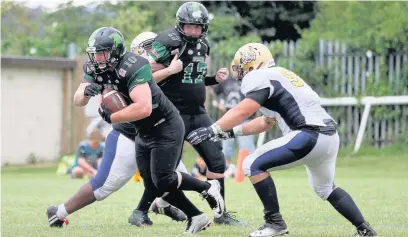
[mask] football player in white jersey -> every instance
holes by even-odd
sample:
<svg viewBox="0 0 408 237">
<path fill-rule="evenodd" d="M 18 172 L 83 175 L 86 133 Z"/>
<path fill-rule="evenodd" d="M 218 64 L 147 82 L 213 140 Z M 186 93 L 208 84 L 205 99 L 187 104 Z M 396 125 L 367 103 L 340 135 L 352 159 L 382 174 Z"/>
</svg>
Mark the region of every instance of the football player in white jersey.
<svg viewBox="0 0 408 237">
<path fill-rule="evenodd" d="M 326 200 L 342 215 L 356 227 L 358 236 L 377 236 L 376 232 L 365 220 L 359 209 L 349 194 L 334 184 L 335 165 L 339 146 L 339 137 L 336 129 L 337 125 L 321 105 L 319 96 L 301 78 L 291 71 L 281 67 L 277 67 L 271 54 L 267 47 L 258 43 L 250 43 L 241 47 L 235 55 L 233 68 L 238 74 L 238 80 L 242 80 L 241 89 L 246 98 L 239 104 L 230 110 L 220 119 L 210 127 L 198 129 L 189 134 L 187 138 L 193 145 L 209 139 L 226 138 L 256 134 L 260 133 L 269 129 L 277 123 L 283 132 L 283 137 L 272 140 L 261 146 L 245 159 L 243 164 L 244 174 L 248 176 L 264 206 L 264 218 L 266 223 L 260 228 L 249 235 L 252 237 L 268 237 L 288 234 L 288 228 L 280 212 L 276 189 L 274 182 L 270 175 L 270 171 L 286 169 L 305 164 L 311 187 L 321 199 Z M 259 110 L 263 115 L 245 124 L 239 125 L 247 118 Z"/>
</svg>

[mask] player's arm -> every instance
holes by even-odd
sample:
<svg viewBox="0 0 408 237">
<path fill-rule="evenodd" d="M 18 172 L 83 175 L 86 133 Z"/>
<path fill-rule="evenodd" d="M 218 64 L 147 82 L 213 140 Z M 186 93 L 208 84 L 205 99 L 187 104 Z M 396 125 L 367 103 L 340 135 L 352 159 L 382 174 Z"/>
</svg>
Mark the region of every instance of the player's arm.
<svg viewBox="0 0 408 237">
<path fill-rule="evenodd" d="M 225 131 L 231 129 L 245 121 L 246 119 L 258 111 L 261 107 L 261 105 L 256 101 L 250 98 L 246 98 L 242 101 L 236 106 L 231 109 L 220 119 L 215 123 L 222 130 L 220 131 Z"/>
<path fill-rule="evenodd" d="M 265 116 L 261 116 L 254 119 L 249 122 L 246 123 L 235 127 L 233 129 L 234 136 L 242 136 L 258 134 L 266 131 L 273 127 L 274 127 L 277 122 L 275 118 L 270 118 Z"/>
<path fill-rule="evenodd" d="M 74 104 L 77 106 L 84 106 L 88 104 L 89 100 L 91 97 L 96 95 L 101 92 L 102 88 L 103 87 L 95 83 L 95 79 L 94 78 L 91 74 L 90 70 L 88 69 L 86 64 L 84 64 L 84 77 L 82 82 L 78 87 L 74 95 Z"/>
<path fill-rule="evenodd" d="M 87 86 L 91 83 L 82 82 L 78 87 L 74 95 L 74 104 L 77 106 L 84 106 L 88 104 L 90 97 L 85 97 L 84 93 L 86 86 Z"/>
<path fill-rule="evenodd" d="M 167 44 L 156 40 L 152 43 L 152 48 L 149 53 L 149 57 L 148 59 L 150 64 L 152 68 L 156 68 L 156 64 L 163 64 L 167 62 L 168 62 L 171 57 L 171 47 L 167 46 Z M 154 79 L 157 83 L 165 79 L 170 76 L 179 72 L 182 70 L 182 61 L 178 59 L 178 55 L 176 54 L 172 60 L 169 66 L 163 69 L 154 72 L 153 77 Z"/>
<path fill-rule="evenodd" d="M 216 132 L 220 132 L 228 130 L 240 124 L 251 115 L 261 108 L 261 107 L 269 98 L 273 93 L 274 89 L 269 80 L 262 72 L 255 70 L 246 75 L 242 82 L 241 89 L 242 93 L 245 95 L 245 99 L 242 101 L 235 107 L 230 110 L 220 119 L 212 126 Z"/>
<path fill-rule="evenodd" d="M 183 69 L 183 64 L 181 60 L 179 59 L 177 53 L 173 58 L 169 66 L 163 69 L 155 71 L 153 74 L 153 77 L 156 82 L 157 83 L 165 79 L 170 76 L 179 72 Z M 149 60 L 151 67 L 155 67 L 157 63 L 153 61 Z"/>
<path fill-rule="evenodd" d="M 130 97 L 133 102 L 128 106 L 121 110 L 112 114 L 110 120 L 114 123 L 130 122 L 143 119 L 151 115 L 152 109 L 152 100 L 151 91 L 148 83 L 152 80 L 152 74 L 151 69 L 149 64 L 145 64 L 132 75 L 128 82 L 129 92 Z"/>
</svg>

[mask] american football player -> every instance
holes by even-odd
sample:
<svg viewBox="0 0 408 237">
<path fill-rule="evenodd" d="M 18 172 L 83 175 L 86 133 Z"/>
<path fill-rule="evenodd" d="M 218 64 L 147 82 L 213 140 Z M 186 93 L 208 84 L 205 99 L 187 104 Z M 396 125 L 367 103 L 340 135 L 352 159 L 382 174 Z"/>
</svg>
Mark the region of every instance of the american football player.
<svg viewBox="0 0 408 237">
<path fill-rule="evenodd" d="M 143 57 L 148 59 L 148 54 L 151 49 L 152 42 L 157 35 L 152 32 L 142 32 L 134 38 L 131 44 L 131 51 L 135 54 Z M 178 221 L 182 221 L 186 219 L 186 217 L 184 213 L 178 209 L 172 206 L 161 198 L 157 198 L 151 205 L 151 209 L 154 213 L 159 214 L 163 214 L 168 216 L 174 220 Z M 149 202 L 144 202 L 143 197 L 141 201 L 129 218 L 129 223 L 136 225 L 140 225 L 141 219 L 140 221 L 141 212 L 142 210 L 143 216 L 146 216 L 148 211 L 148 203 L 151 203 L 151 199 Z M 181 159 L 177 169 L 179 172 L 189 173 Z M 178 67 L 177 65 L 173 65 L 177 62 L 173 62 L 169 67 Z M 136 163 L 134 156 L 130 158 Z"/>
<path fill-rule="evenodd" d="M 213 123 L 204 106 L 206 94 L 206 86 L 213 85 L 225 80 L 228 76 L 228 68 L 223 68 L 219 69 L 215 76 L 207 76 L 207 65 L 206 60 L 210 52 L 210 47 L 206 37 L 209 26 L 209 15 L 207 10 L 202 4 L 195 2 L 186 2 L 179 7 L 176 16 L 176 26 L 159 33 L 152 44 L 152 49 L 149 54 L 149 60 L 152 67 L 159 63 L 170 67 L 167 67 L 154 73 L 154 78 L 164 93 L 176 107 L 179 110 L 185 126 L 185 136 L 190 132 L 197 128 L 210 125 Z M 224 177 L 225 167 L 225 160 L 222 150 L 221 142 L 206 141 L 193 146 L 194 148 L 204 160 L 208 168 L 206 174 L 207 178 L 218 180 L 221 184 L 221 193 L 225 199 Z M 246 225 L 246 223 L 238 221 L 231 215 L 226 210 L 222 216 L 214 218 L 215 223 L 219 224 L 236 225 Z M 180 62 L 183 69 L 177 72 L 169 66 L 173 62 Z"/>
<path fill-rule="evenodd" d="M 87 50 L 90 59 L 84 66 L 84 80 L 79 86 L 74 96 L 74 103 L 78 106 L 83 106 L 87 104 L 90 97 L 100 94 L 104 88 L 111 88 L 121 93 L 127 102 L 128 106 L 121 110 L 113 113 L 106 108 L 102 102 L 98 112 L 106 122 L 112 123 L 114 129 L 107 137 L 104 159 L 114 159 L 114 162 L 103 162 L 96 177 L 82 187 L 75 196 L 57 207 L 53 206 L 47 209 L 50 226 L 57 226 L 61 227 L 67 215 L 106 196 L 106 192 L 117 185 L 106 182 L 110 178 L 105 175 L 110 171 L 109 175 L 120 175 L 116 182 L 122 182 L 122 178 L 128 179 L 133 175 L 136 168 L 130 162 L 126 165 L 118 165 L 124 157 L 136 157 L 137 164 L 144 182 L 145 190 L 142 199 L 152 200 L 156 197 L 161 197 L 184 212 L 188 220 L 186 233 L 196 233 L 208 227 L 210 222 L 207 216 L 196 208 L 184 194 L 181 190 L 193 190 L 199 192 L 207 201 L 215 213 L 222 212 L 224 204 L 220 192 L 220 184 L 216 181 L 202 182 L 186 174 L 175 170 L 180 161 L 184 130 L 183 122 L 176 109 L 152 79 L 151 67 L 146 59 L 126 50 L 122 33 L 111 27 L 102 27 L 93 32 L 89 39 Z M 136 151 L 131 155 L 118 156 L 117 152 L 122 150 L 122 146 L 130 147 L 129 143 L 136 147 Z M 122 151 L 132 153 L 135 149 L 127 149 Z M 135 138 L 137 142 L 132 142 L 131 138 Z"/>
<path fill-rule="evenodd" d="M 258 43 L 250 43 L 241 47 L 235 54 L 233 68 L 238 74 L 238 80 L 242 80 L 241 89 L 246 98 L 235 107 L 230 110 L 220 119 L 210 127 L 197 129 L 190 134 L 187 139 L 194 144 L 219 136 L 224 138 L 257 134 L 267 130 L 277 123 L 283 132 L 283 137 L 268 142 L 257 149 L 244 160 L 243 166 L 244 174 L 248 176 L 264 206 L 264 213 L 265 225 L 250 234 L 251 237 L 268 237 L 282 235 L 288 233 L 288 228 L 281 214 L 274 182 L 269 172 L 277 170 L 287 169 L 301 165 L 305 165 L 311 186 L 315 192 L 321 199 L 326 200 L 342 215 L 357 228 L 357 236 L 377 236 L 376 231 L 368 224 L 350 195 L 344 190 L 334 184 L 335 165 L 339 146 L 339 139 L 336 123 L 320 104 L 320 99 L 317 93 L 301 78 L 293 72 L 282 67 L 277 67 L 271 54 L 267 47 Z M 258 110 L 264 115 L 242 125 L 239 124 Z"/>
</svg>

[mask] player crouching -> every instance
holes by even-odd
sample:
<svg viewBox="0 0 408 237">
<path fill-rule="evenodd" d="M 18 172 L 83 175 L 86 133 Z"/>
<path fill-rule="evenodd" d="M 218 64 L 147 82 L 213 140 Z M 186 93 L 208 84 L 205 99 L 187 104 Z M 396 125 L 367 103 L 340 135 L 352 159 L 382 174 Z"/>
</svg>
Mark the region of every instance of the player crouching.
<svg viewBox="0 0 408 237">
<path fill-rule="evenodd" d="M 276 66 L 273 58 L 268 48 L 260 43 L 252 43 L 242 46 L 234 56 L 233 70 L 238 73 L 238 80 L 242 80 L 241 89 L 246 98 L 236 106 L 228 111 L 225 115 L 210 127 L 197 129 L 188 135 L 187 139 L 193 144 L 197 144 L 205 140 L 219 136 L 227 138 L 256 134 L 266 131 L 277 123 L 282 131 L 283 137 L 268 142 L 257 149 L 243 161 L 244 174 L 248 176 L 264 206 L 264 215 L 265 223 L 257 230 L 251 233 L 250 237 L 269 237 L 283 235 L 288 233 L 288 228 L 281 214 L 275 184 L 269 172 L 277 170 L 287 169 L 301 165 L 305 165 L 312 189 L 322 200 L 326 200 L 358 230 L 356 236 L 377 236 L 376 231 L 368 224 L 351 196 L 344 190 L 334 184 L 335 167 L 339 145 L 339 137 L 336 123 L 320 104 L 320 98 L 317 93 L 298 76 L 293 72 L 281 67 Z M 264 115 L 245 124 L 239 125 L 245 120 L 259 110 Z"/>
</svg>

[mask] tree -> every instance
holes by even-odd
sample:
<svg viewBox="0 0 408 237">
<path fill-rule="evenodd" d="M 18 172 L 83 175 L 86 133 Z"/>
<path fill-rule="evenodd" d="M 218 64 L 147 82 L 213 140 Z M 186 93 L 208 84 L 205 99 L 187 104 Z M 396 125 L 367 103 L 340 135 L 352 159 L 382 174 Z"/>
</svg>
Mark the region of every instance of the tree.
<svg viewBox="0 0 408 237">
<path fill-rule="evenodd" d="M 321 38 L 329 40 L 340 40 L 346 42 L 348 45 L 356 50 L 367 49 L 373 50 L 378 53 L 385 53 L 389 51 L 401 50 L 408 45 L 408 18 L 405 16 L 408 11 L 408 2 L 360 2 L 354 1 L 352 2 L 319 2 L 319 12 L 316 17 L 312 22 L 310 28 L 301 31 L 306 44 L 315 44 Z"/>
<path fill-rule="evenodd" d="M 316 13 L 315 2 L 291 1 L 292 2 L 248 1 L 206 1 L 202 3 L 207 6 L 210 11 L 219 11 L 216 9 L 226 9 L 225 14 L 236 17 L 238 20 L 234 27 L 240 36 L 251 34 L 257 34 L 261 36 L 262 41 L 283 40 L 298 40 L 301 36 L 299 30 L 304 29 L 309 27 L 309 23 L 314 17 Z"/>
<path fill-rule="evenodd" d="M 41 34 L 40 29 L 41 21 L 42 17 L 45 13 L 40 8 L 34 9 L 27 8 L 15 2 L 10 2 L 6 1 L 1 3 L 1 21 L 2 19 L 1 35 L 2 43 L 1 48 L 2 54 L 17 55 L 29 55 L 33 44 L 39 39 Z"/>
</svg>

